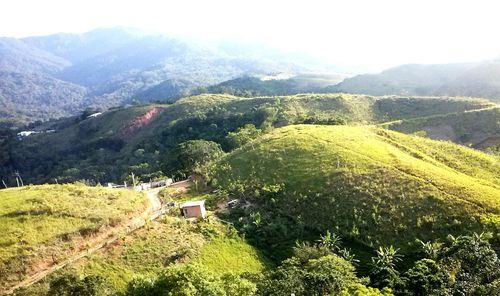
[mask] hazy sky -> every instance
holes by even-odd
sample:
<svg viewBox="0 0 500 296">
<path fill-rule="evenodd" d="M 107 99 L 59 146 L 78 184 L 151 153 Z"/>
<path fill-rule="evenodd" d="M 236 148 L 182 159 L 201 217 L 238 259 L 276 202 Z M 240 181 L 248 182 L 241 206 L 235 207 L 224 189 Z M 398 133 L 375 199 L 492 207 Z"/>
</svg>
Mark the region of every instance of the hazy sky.
<svg viewBox="0 0 500 296">
<path fill-rule="evenodd" d="M 191 0 L 167 1 L 137 0 L 8 0 L 2 2 L 0 13 L 0 35 L 17 37 L 64 32 L 82 32 L 99 27 L 122 26 L 143 28 L 178 35 L 207 38 L 235 37 L 261 41 L 292 51 L 304 51 L 326 59 L 332 63 L 363 66 L 367 69 L 376 70 L 403 63 L 442 63 L 480 60 L 500 56 L 500 2 L 476 0 L 464 1 L 435 0 L 431 1 L 379 0 L 319 1 L 315 0 L 293 1 L 254 0 L 250 1 L 226 0 L 195 1 Z"/>
</svg>

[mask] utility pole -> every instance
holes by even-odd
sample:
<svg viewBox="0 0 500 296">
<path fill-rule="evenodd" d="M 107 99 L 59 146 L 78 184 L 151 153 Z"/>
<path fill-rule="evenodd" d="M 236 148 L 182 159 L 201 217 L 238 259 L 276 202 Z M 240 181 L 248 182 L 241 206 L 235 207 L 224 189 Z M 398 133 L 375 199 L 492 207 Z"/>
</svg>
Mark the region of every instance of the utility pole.
<svg viewBox="0 0 500 296">
<path fill-rule="evenodd" d="M 20 187 L 20 185 L 18 177 L 16 175 L 16 179 L 17 187 Z"/>
</svg>

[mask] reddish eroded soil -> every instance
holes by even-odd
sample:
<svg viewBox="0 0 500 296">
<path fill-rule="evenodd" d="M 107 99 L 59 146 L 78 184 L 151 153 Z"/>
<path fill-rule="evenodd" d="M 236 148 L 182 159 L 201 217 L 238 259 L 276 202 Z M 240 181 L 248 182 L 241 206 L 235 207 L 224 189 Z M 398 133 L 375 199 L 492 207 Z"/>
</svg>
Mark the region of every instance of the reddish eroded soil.
<svg viewBox="0 0 500 296">
<path fill-rule="evenodd" d="M 133 135 L 140 129 L 143 127 L 148 125 L 156 116 L 164 111 L 164 108 L 156 107 L 154 107 L 141 115 L 135 118 L 126 126 L 121 130 L 121 135 L 125 137 L 129 137 Z"/>
</svg>

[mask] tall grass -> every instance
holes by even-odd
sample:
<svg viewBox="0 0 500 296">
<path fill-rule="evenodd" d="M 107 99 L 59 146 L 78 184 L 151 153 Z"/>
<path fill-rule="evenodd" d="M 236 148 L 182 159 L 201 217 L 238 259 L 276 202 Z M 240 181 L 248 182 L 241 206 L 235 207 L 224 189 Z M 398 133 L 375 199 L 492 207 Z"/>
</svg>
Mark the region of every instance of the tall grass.
<svg viewBox="0 0 500 296">
<path fill-rule="evenodd" d="M 90 187 L 80 184 L 66 184 L 64 185 L 45 185 L 6 189 L 0 191 L 0 256 L 0 284 L 6 284 L 10 281 L 22 278 L 31 268 L 31 264 L 41 260 L 47 260 L 57 262 L 65 258 L 66 252 L 75 247 L 74 238 L 86 237 L 99 231 L 102 226 L 117 224 L 128 215 L 145 209 L 147 201 L 143 195 L 127 190 L 113 190 L 105 188 Z"/>
<path fill-rule="evenodd" d="M 216 166 L 214 183 L 228 190 L 257 184 L 261 186 L 280 185 L 285 191 L 272 201 L 255 198 L 252 202 L 259 204 L 273 203 L 276 212 L 285 214 L 296 220 L 320 231 L 329 229 L 372 246 L 384 244 L 394 244 L 409 252 L 416 238 L 426 241 L 443 239 L 449 234 L 461 234 L 471 231 L 491 231 L 497 236 L 500 229 L 500 171 L 499 158 L 450 143 L 430 140 L 371 127 L 298 125 L 281 128 L 230 154 Z"/>
</svg>

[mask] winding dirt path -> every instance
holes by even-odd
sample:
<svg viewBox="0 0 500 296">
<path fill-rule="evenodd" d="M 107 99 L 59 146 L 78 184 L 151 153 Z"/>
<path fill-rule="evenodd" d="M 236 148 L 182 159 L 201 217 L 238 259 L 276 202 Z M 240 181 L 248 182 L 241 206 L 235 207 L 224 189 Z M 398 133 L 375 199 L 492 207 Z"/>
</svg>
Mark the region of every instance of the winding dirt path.
<svg viewBox="0 0 500 296">
<path fill-rule="evenodd" d="M 117 240 L 124 234 L 127 235 L 144 226 L 148 220 L 154 220 L 161 216 L 165 213 L 159 195 L 160 190 L 164 188 L 162 187 L 146 190 L 146 195 L 149 201 L 149 207 L 142 213 L 117 227 L 110 229 L 99 235 L 99 237 L 104 237 L 104 239 L 98 239 L 93 242 L 92 246 L 73 255 L 58 264 L 52 265 L 28 276 L 22 281 L 8 289 L 0 292 L 0 295 L 6 295 L 11 294 L 16 290 L 20 288 L 27 287 L 41 280 L 50 274 L 65 267 L 70 264 L 103 248 Z"/>
</svg>

